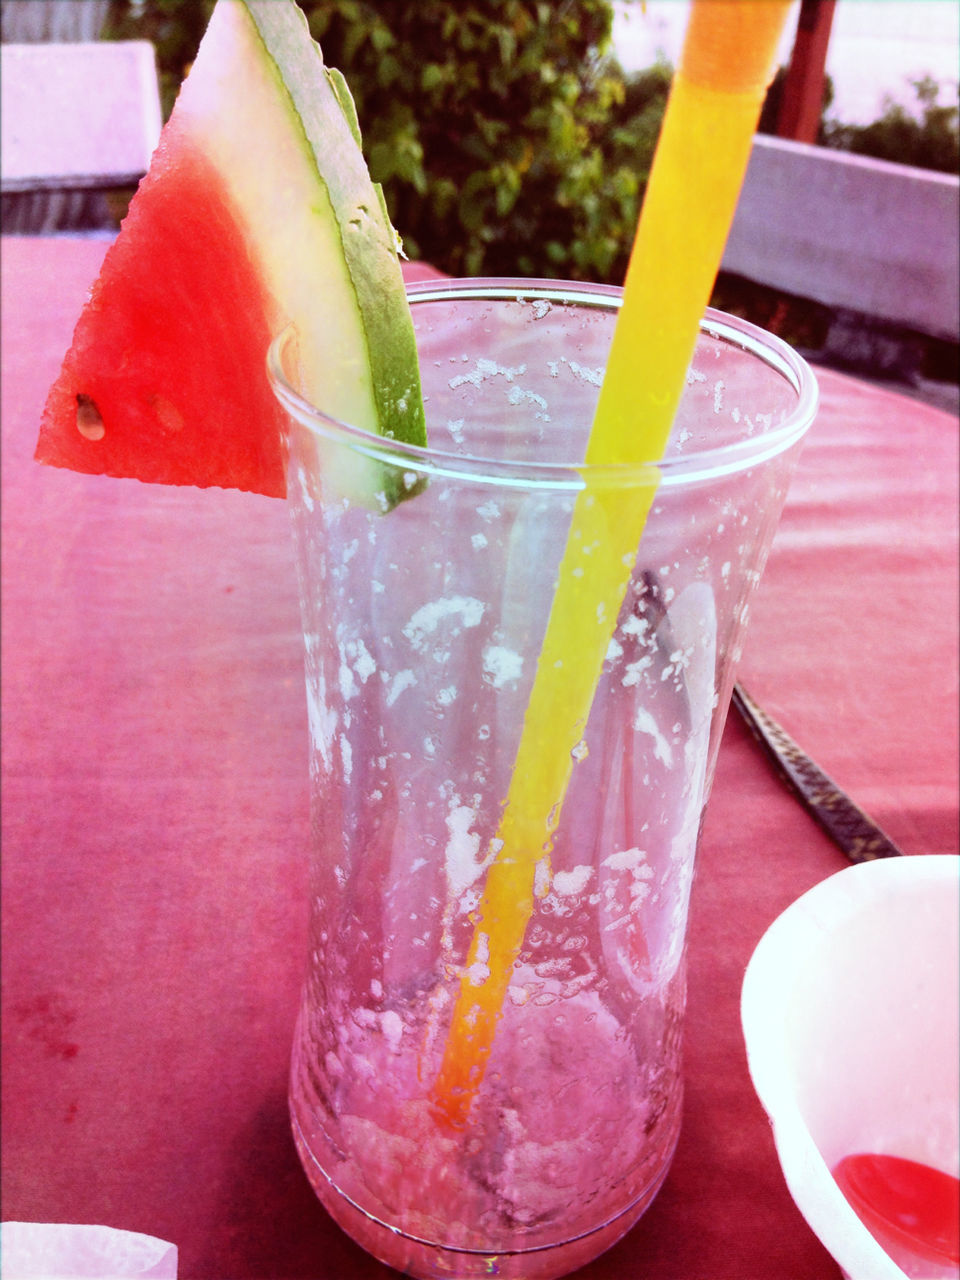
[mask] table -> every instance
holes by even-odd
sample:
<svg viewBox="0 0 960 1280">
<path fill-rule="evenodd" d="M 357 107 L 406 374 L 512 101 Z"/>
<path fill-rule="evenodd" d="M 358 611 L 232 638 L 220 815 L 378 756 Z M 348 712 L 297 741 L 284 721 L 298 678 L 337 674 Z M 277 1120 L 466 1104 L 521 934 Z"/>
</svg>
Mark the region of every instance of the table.
<svg viewBox="0 0 960 1280">
<path fill-rule="evenodd" d="M 179 1245 L 181 1280 L 384 1280 L 392 1274 L 345 1238 L 316 1204 L 293 1150 L 285 1109 L 287 1059 L 306 937 L 307 733 L 292 547 L 283 503 L 254 495 L 150 486 L 44 468 L 31 461 L 40 410 L 106 245 L 95 239 L 3 238 L 3 618 L 3 1215 L 9 1219 L 97 1222 L 156 1235 Z M 822 409 L 808 441 L 754 610 L 740 675 L 752 692 L 910 855 L 957 851 L 957 422 L 953 415 L 831 371 L 821 371 Z M 767 925 L 796 897 L 846 863 L 781 785 L 735 718 L 726 726 L 692 902 L 685 1119 L 678 1153 L 662 1191 L 641 1223 L 607 1254 L 578 1273 L 582 1280 L 837 1280 L 839 1272 L 795 1209 L 780 1174 L 768 1125 L 750 1085 L 739 1026 L 739 986 L 748 957 Z"/>
</svg>

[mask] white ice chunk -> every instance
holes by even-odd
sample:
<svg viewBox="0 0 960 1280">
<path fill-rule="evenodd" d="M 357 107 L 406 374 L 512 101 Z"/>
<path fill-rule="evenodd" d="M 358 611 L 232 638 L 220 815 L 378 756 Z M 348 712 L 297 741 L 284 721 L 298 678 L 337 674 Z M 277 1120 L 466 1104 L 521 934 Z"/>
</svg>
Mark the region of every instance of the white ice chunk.
<svg viewBox="0 0 960 1280">
<path fill-rule="evenodd" d="M 662 762 L 667 768 L 671 768 L 673 764 L 673 752 L 670 744 L 666 738 L 661 732 L 654 718 L 650 712 L 641 707 L 637 712 L 634 723 L 635 730 L 648 734 L 653 738 L 655 744 L 654 751 L 654 756 Z"/>
<path fill-rule="evenodd" d="M 385 705 L 390 708 L 404 690 L 416 684 L 416 677 L 413 671 L 408 668 L 397 673 L 393 678 L 385 700 Z"/>
<path fill-rule="evenodd" d="M 553 877 L 553 891 L 561 896 L 572 896 L 582 893 L 593 874 L 593 867 L 588 864 L 581 864 L 568 871 L 557 871 Z"/>
<path fill-rule="evenodd" d="M 457 595 L 438 599 L 422 606 L 411 617 L 403 629 L 403 634 L 410 642 L 413 648 L 419 651 L 425 647 L 427 636 L 435 632 L 442 621 L 449 618 L 459 616 L 462 626 L 467 628 L 478 626 L 482 618 L 485 606 L 482 601 L 474 597 Z"/>
<path fill-rule="evenodd" d="M 476 817 L 474 810 L 469 806 L 460 803 L 460 797 L 455 795 L 451 799 L 449 811 L 445 820 L 449 835 L 445 853 L 445 865 L 448 883 L 452 894 L 458 896 L 467 890 L 480 874 L 484 866 L 484 860 L 480 855 L 481 836 L 470 829 Z"/>
<path fill-rule="evenodd" d="M 523 663 L 522 655 L 504 646 L 490 645 L 483 652 L 484 678 L 495 688 L 502 688 L 506 683 L 517 681 L 522 673 Z"/>
</svg>

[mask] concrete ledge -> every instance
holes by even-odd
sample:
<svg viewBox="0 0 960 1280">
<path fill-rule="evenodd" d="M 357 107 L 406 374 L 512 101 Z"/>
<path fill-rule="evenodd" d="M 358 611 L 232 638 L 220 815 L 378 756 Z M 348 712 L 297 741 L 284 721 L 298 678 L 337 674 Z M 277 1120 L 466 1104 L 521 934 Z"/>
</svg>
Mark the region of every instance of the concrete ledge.
<svg viewBox="0 0 960 1280">
<path fill-rule="evenodd" d="M 0 46 L 0 166 L 3 193 L 44 189 L 134 185 L 146 171 L 161 129 L 161 112 L 154 49 L 148 41 L 7 44 Z"/>
<path fill-rule="evenodd" d="M 960 336 L 960 234 L 960 178 L 762 135 L 757 137 L 721 269 L 837 309 L 845 309 L 941 339 L 957 341 Z"/>
</svg>

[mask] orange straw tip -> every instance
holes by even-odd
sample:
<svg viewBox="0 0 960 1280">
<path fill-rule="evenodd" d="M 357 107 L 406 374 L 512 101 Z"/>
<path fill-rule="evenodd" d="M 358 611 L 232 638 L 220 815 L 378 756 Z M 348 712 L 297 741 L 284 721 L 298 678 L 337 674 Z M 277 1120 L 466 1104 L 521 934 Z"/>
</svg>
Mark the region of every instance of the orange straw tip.
<svg viewBox="0 0 960 1280">
<path fill-rule="evenodd" d="M 791 0 L 694 0 L 679 68 L 687 79 L 710 89 L 734 93 L 758 93 L 764 90 L 772 78 L 776 48 Z"/>
</svg>

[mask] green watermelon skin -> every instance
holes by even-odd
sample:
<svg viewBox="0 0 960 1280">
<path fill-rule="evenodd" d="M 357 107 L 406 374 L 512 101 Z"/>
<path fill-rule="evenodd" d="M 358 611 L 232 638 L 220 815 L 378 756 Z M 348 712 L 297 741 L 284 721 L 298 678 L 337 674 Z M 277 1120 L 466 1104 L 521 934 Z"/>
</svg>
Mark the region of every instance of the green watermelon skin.
<svg viewBox="0 0 960 1280">
<path fill-rule="evenodd" d="M 299 391 L 332 417 L 414 444 L 426 443 L 415 339 L 398 259 L 396 238 L 360 151 L 355 114 L 341 78 L 326 68 L 294 0 L 218 0 L 200 49 L 115 244 L 110 248 L 44 411 L 36 455 L 40 461 L 81 471 L 165 483 L 233 487 L 279 496 L 285 492 L 283 422 L 264 369 L 267 344 L 288 323 L 297 330 Z M 382 487 L 382 475 L 359 462 L 349 483 L 362 494 Z"/>
</svg>

